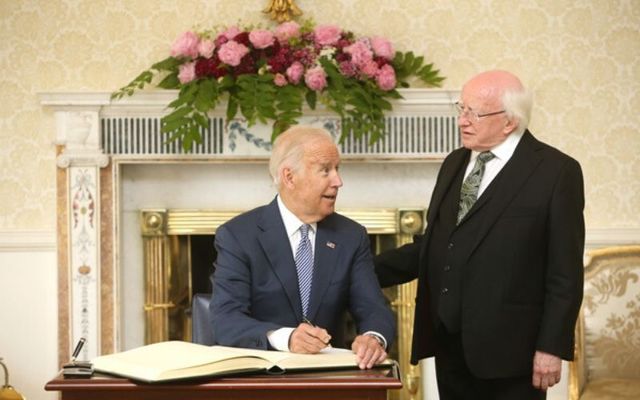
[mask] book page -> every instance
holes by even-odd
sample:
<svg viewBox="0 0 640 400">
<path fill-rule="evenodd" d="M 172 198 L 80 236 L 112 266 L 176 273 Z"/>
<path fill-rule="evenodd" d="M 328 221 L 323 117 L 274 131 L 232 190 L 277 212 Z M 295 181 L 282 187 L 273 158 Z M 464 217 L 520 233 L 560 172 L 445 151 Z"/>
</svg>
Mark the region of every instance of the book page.
<svg viewBox="0 0 640 400">
<path fill-rule="evenodd" d="M 351 351 L 339 351 L 333 349 L 314 354 L 303 354 L 289 353 L 289 357 L 281 361 L 278 365 L 285 370 L 290 369 L 319 368 L 346 367 L 352 367 L 357 368 L 356 355 Z"/>
<path fill-rule="evenodd" d="M 144 346 L 123 352 L 98 357 L 91 360 L 96 371 L 108 373 L 149 382 L 163 381 L 167 380 L 254 371 L 268 371 L 279 372 L 300 369 L 325 369 L 350 367 L 357 368 L 356 355 L 349 350 L 328 348 L 317 354 L 300 354 L 288 352 L 250 349 L 219 346 L 208 346 L 180 341 L 169 341 Z"/>
<path fill-rule="evenodd" d="M 357 366 L 355 355 L 351 350 L 343 349 L 337 349 L 328 347 L 317 354 L 303 354 L 284 351 L 262 350 L 239 348 L 226 348 L 222 346 L 212 346 L 229 349 L 234 352 L 248 356 L 258 357 L 269 361 L 274 365 L 283 368 L 295 368 L 343 366 Z"/>
<path fill-rule="evenodd" d="M 272 363 L 262 361 L 255 356 L 247 361 L 247 354 L 236 352 L 234 348 L 219 346 L 210 347 L 192 343 L 179 341 L 169 341 L 144 346 L 118 353 L 98 357 L 91 361 L 95 370 L 149 381 L 178 377 L 196 376 L 189 373 L 199 367 L 199 371 L 207 370 L 211 373 L 224 371 L 222 363 L 219 367 L 210 366 L 222 361 L 237 358 L 244 358 L 243 365 L 245 371 L 249 366 L 253 369 L 267 368 Z"/>
<path fill-rule="evenodd" d="M 233 348 L 233 351 L 251 356 L 256 356 L 268 360 L 274 365 L 284 370 L 307 369 L 324 369 L 348 367 L 358 368 L 356 356 L 350 349 L 327 347 L 317 354 L 304 354 L 280 351 L 270 351 L 250 349 Z M 388 359 L 383 362 L 383 364 L 390 364 L 393 362 Z"/>
<path fill-rule="evenodd" d="M 343 348 L 340 348 L 329 346 L 327 347 L 326 347 L 319 352 L 322 354 L 342 353 L 352 353 L 352 350 Z"/>
</svg>

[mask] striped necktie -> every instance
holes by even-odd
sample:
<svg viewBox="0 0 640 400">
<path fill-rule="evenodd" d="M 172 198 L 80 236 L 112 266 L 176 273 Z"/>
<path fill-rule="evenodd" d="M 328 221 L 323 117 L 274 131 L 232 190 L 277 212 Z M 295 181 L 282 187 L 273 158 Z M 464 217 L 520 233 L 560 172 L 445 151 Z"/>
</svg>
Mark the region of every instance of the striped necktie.
<svg viewBox="0 0 640 400">
<path fill-rule="evenodd" d="M 479 154 L 472 170 L 462 184 L 459 205 L 459 210 L 457 218 L 458 225 L 460 222 L 472 207 L 477 200 L 478 192 L 485 168 L 485 164 L 496 156 L 488 150 Z"/>
<path fill-rule="evenodd" d="M 306 317 L 308 309 L 312 282 L 313 268 L 313 253 L 308 234 L 311 225 L 305 224 L 300 227 L 301 239 L 295 255 L 295 261 L 298 277 L 299 288 L 302 307 L 304 317 Z"/>
</svg>

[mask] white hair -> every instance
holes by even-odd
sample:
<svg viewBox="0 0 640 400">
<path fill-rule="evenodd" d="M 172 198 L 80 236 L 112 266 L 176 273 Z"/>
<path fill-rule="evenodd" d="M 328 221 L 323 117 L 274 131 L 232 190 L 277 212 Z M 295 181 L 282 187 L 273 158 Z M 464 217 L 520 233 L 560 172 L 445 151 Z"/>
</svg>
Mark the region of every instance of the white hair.
<svg viewBox="0 0 640 400">
<path fill-rule="evenodd" d="M 324 129 L 309 126 L 297 125 L 288 129 L 277 137 L 273 144 L 273 148 L 269 162 L 269 171 L 275 185 L 279 190 L 281 184 L 280 179 L 281 171 L 285 168 L 289 168 L 296 172 L 301 168 L 304 155 L 305 147 L 314 142 L 321 140 L 330 140 L 333 144 L 333 139 L 330 133 Z"/>
<path fill-rule="evenodd" d="M 522 89 L 506 89 L 502 96 L 502 104 L 508 118 L 513 118 L 518 120 L 518 126 L 514 132 L 514 133 L 519 134 L 523 132 L 528 128 L 533 104 L 533 98 L 532 93 L 523 87 Z"/>
</svg>

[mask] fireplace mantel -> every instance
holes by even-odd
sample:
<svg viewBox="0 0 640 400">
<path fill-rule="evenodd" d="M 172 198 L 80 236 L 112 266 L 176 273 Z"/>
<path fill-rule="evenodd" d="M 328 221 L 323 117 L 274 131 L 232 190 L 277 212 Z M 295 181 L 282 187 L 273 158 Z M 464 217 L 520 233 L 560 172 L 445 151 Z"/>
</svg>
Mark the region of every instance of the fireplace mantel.
<svg viewBox="0 0 640 400">
<path fill-rule="evenodd" d="M 98 92 L 88 93 L 71 92 L 45 93 L 40 94 L 41 104 L 54 110 L 56 121 L 56 143 L 64 147 L 57 161 L 60 167 L 65 168 L 73 165 L 96 164 L 104 168 L 110 156 L 123 157 L 133 160 L 145 160 L 149 158 L 178 159 L 267 159 L 269 155 L 271 127 L 263 125 L 248 127 L 243 119 L 225 122 L 222 106 L 210 115 L 209 129 L 201 129 L 203 142 L 189 152 L 183 150 L 180 142 L 165 143 L 165 136 L 160 131 L 160 118 L 168 113 L 167 105 L 177 96 L 177 91 L 165 90 L 161 91 L 143 91 L 119 100 L 112 100 L 109 93 Z M 350 136 L 340 144 L 342 157 L 346 160 L 421 161 L 438 161 L 459 145 L 456 116 L 452 103 L 457 99 L 458 91 L 429 89 L 406 89 L 400 91 L 404 98 L 393 102 L 393 111 L 386 116 L 385 138 L 370 146 L 367 137 L 355 138 Z M 324 127 L 338 139 L 340 132 L 340 118 L 320 106 L 314 110 L 306 109 L 300 123 Z"/>
<path fill-rule="evenodd" d="M 145 164 L 165 172 L 173 168 L 192 168 L 194 164 L 201 164 L 227 170 L 229 164 L 245 168 L 256 163 L 258 167 L 234 179 L 245 179 L 263 170 L 269 155 L 270 127 L 247 127 L 242 119 L 225 124 L 222 107 L 210 116 L 210 128 L 203 132 L 204 143 L 185 153 L 179 143 L 166 144 L 160 130 L 160 118 L 168 112 L 166 107 L 178 94 L 174 91 L 143 91 L 119 100 L 112 100 L 107 92 L 52 92 L 39 94 L 41 105 L 54 113 L 56 134 L 58 250 L 59 280 L 59 361 L 67 360 L 75 343 L 83 336 L 87 339 L 82 356 L 86 359 L 122 349 L 123 299 L 122 276 L 124 268 L 122 242 L 128 240 L 123 234 L 127 227 L 123 220 L 123 176 L 128 168 L 136 169 Z M 352 179 L 351 187 L 357 187 L 360 181 L 383 181 L 385 186 L 381 191 L 390 193 L 414 190 L 417 179 L 411 176 L 403 188 L 397 188 L 413 165 L 421 165 L 422 170 L 414 173 L 434 181 L 438 163 L 452 150 L 459 147 L 456 116 L 452 104 L 458 97 L 459 91 L 431 89 L 400 89 L 403 99 L 393 102 L 393 110 L 386 118 L 386 134 L 384 140 L 370 147 L 366 138 L 350 138 L 339 144 L 344 161 L 354 166 L 365 179 Z M 301 123 L 325 127 L 337 137 L 339 131 L 339 118 L 321 108 L 306 111 Z M 422 192 L 418 199 L 406 204 L 392 204 L 393 207 L 426 206 L 427 194 Z M 269 193 L 250 199 L 256 201 L 273 195 Z M 429 182 L 418 182 L 418 186 L 431 187 Z M 389 203 L 406 201 L 400 197 Z"/>
</svg>

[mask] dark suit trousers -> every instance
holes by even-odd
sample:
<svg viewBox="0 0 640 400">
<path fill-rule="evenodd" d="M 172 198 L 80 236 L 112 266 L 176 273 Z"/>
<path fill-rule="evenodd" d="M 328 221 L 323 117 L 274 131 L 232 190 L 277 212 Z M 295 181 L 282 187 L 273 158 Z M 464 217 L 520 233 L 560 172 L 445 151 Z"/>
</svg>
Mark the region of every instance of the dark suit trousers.
<svg viewBox="0 0 640 400">
<path fill-rule="evenodd" d="M 446 331 L 442 322 L 437 329 L 437 349 L 435 357 L 436 373 L 440 400 L 546 400 L 546 392 L 534 388 L 532 384 L 532 375 L 495 379 L 481 379 L 474 376 L 469 369 L 465 361 L 460 333 L 453 334 Z"/>
</svg>

